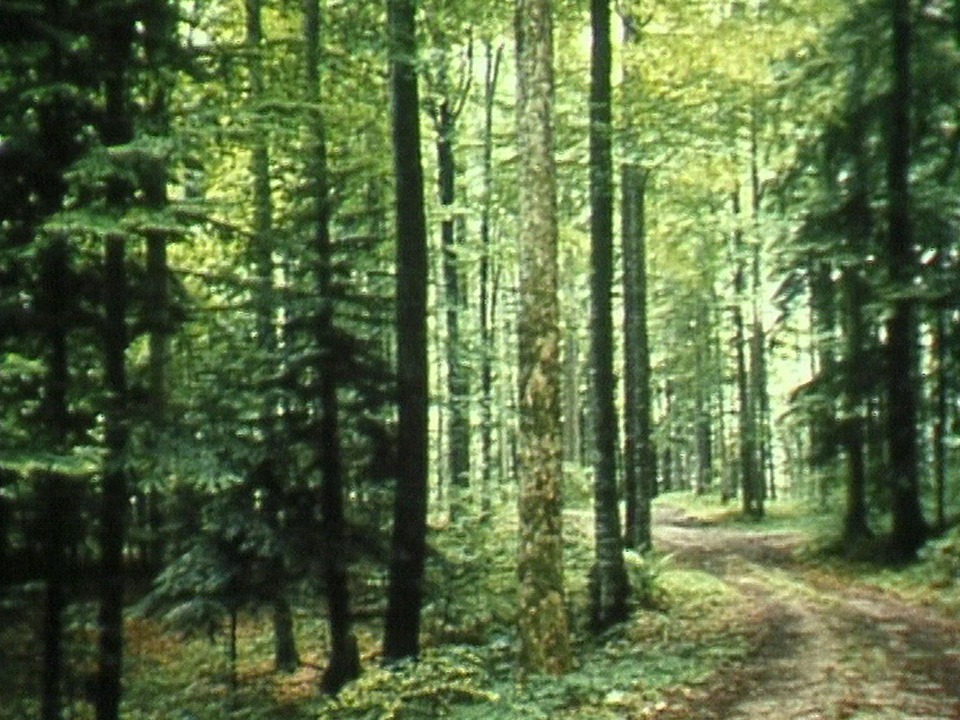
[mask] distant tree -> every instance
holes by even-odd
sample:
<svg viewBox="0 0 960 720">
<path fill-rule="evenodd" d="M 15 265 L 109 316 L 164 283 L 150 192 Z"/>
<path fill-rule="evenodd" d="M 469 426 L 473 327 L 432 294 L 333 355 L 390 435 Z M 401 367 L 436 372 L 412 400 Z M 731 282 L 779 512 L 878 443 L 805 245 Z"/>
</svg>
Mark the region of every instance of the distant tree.
<svg viewBox="0 0 960 720">
<path fill-rule="evenodd" d="M 426 103 L 436 131 L 437 179 L 438 198 L 444 215 L 440 225 L 446 332 L 447 400 L 449 424 L 447 457 L 450 487 L 450 512 L 455 517 L 461 510 L 470 480 L 471 442 L 470 411 L 470 367 L 460 329 L 465 315 L 467 294 L 462 270 L 463 225 L 454 215 L 458 177 L 457 148 L 458 122 L 465 106 L 472 78 L 472 47 L 467 49 L 458 78 L 454 77 L 449 32 L 437 29 L 433 34 L 438 53 L 437 67 L 434 73 L 428 74 L 430 94 L 435 97 Z"/>
<path fill-rule="evenodd" d="M 744 233 L 741 222 L 740 188 L 738 184 L 731 195 L 733 216 L 738 224 L 733 231 L 732 251 L 734 256 L 734 292 L 738 295 L 733 307 L 736 353 L 736 379 L 738 399 L 740 483 L 742 509 L 745 516 L 760 519 L 763 515 L 763 503 L 757 459 L 756 428 L 753 393 L 751 389 L 748 355 L 749 350 L 743 306 L 743 300 L 747 287 L 747 273 L 744 246 Z"/>
<path fill-rule="evenodd" d="M 275 317 L 279 300 L 274 285 L 274 206 L 271 188 L 271 162 L 268 130 L 256 112 L 250 163 L 252 184 L 253 224 L 250 242 L 250 251 L 256 283 L 252 299 L 255 310 L 257 348 L 266 360 L 267 376 L 274 374 L 273 366 L 278 354 L 277 331 Z M 250 471 L 259 481 L 266 495 L 265 509 L 274 521 L 279 511 L 285 482 L 283 449 L 275 426 L 279 401 L 274 387 L 265 381 L 260 389 L 262 396 L 258 422 L 262 440 L 262 457 L 255 461 Z M 275 593 L 273 601 L 275 668 L 291 672 L 299 665 L 299 657 L 296 646 L 292 612 L 287 597 L 287 574 L 283 557 L 278 553 L 273 568 Z M 265 44 L 261 0 L 245 0 L 246 33 L 244 42 L 249 55 L 249 94 L 252 102 L 256 107 L 263 102 L 266 84 L 263 59 Z"/>
<path fill-rule="evenodd" d="M 520 164 L 520 307 L 518 320 L 520 425 L 518 455 L 520 541 L 518 567 L 520 586 L 519 604 L 520 664 L 525 672 L 561 674 L 568 668 L 571 660 L 563 583 L 561 490 L 560 353 L 557 248 L 557 205 L 553 126 L 554 75 L 553 70 L 553 21 L 551 0 L 516 0 L 515 13 L 518 83 L 517 117 Z"/>
<path fill-rule="evenodd" d="M 420 142 L 415 0 L 387 0 L 388 43 L 391 71 L 392 123 L 396 193 L 396 305 L 398 405 L 399 409 L 397 471 L 387 609 L 384 642 L 384 657 L 389 661 L 418 655 L 426 536 L 428 420 L 427 312 L 427 277 L 428 271 L 423 179 Z"/>
<path fill-rule="evenodd" d="M 491 217 L 493 208 L 493 151 L 494 147 L 493 126 L 496 93 L 503 51 L 503 44 L 494 49 L 492 41 L 485 39 L 484 44 L 483 144 L 482 165 L 483 172 L 480 229 L 480 236 L 482 248 L 479 273 L 479 307 L 481 331 L 481 368 L 480 372 L 481 394 L 481 449 L 480 462 L 482 507 L 485 512 L 490 510 L 493 467 L 497 461 L 493 454 L 493 326 L 495 305 L 491 272 L 493 246 L 492 241 Z"/>
</svg>

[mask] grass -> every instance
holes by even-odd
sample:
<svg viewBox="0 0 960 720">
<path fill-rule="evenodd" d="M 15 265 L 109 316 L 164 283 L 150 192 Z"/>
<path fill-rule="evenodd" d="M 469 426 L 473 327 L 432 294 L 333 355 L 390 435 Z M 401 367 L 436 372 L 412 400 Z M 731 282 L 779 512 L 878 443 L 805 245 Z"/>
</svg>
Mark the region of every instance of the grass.
<svg viewBox="0 0 960 720">
<path fill-rule="evenodd" d="M 839 549 L 841 518 L 837 510 L 823 511 L 815 502 L 782 500 L 767 504 L 765 519 L 760 521 L 744 518 L 736 502 L 721 504 L 715 495 L 697 496 L 689 492 L 666 493 L 655 500 L 655 505 L 681 507 L 690 515 L 708 524 L 720 527 L 734 527 L 742 531 L 797 533 L 808 538 L 798 551 L 802 558 L 846 579 L 867 584 L 896 594 L 915 603 L 932 607 L 953 615 L 960 613 L 960 525 L 938 538 L 931 539 L 912 563 L 895 565 L 883 561 L 883 537 L 865 541 L 863 547 Z"/>
</svg>

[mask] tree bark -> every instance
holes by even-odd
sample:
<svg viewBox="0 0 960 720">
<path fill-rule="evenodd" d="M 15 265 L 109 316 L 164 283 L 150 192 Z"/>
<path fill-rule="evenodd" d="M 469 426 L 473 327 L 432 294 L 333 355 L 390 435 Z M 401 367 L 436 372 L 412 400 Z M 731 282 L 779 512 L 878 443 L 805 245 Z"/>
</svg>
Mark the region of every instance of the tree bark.
<svg viewBox="0 0 960 720">
<path fill-rule="evenodd" d="M 592 44 L 591 59 L 590 122 L 591 280 L 591 361 L 595 432 L 594 466 L 595 560 L 591 575 L 592 624 L 595 630 L 602 630 L 626 618 L 629 588 L 623 560 L 618 501 L 616 462 L 618 418 L 614 398 L 612 295 L 613 260 L 613 204 L 610 79 L 611 69 L 610 16 L 609 0 L 591 0 Z"/>
<path fill-rule="evenodd" d="M 492 469 L 496 464 L 493 454 L 493 360 L 495 349 L 493 326 L 495 321 L 491 269 L 492 244 L 491 227 L 493 180 L 493 120 L 496 90 L 503 48 L 501 44 L 494 52 L 491 41 L 485 40 L 483 151 L 482 155 L 483 189 L 480 230 L 482 250 L 480 266 L 480 316 L 482 345 L 481 352 L 481 383 L 482 405 L 481 434 L 481 506 L 483 517 L 488 516 L 491 509 Z"/>
<path fill-rule="evenodd" d="M 46 500 L 44 520 L 44 552 L 46 591 L 42 636 L 43 642 L 43 656 L 41 672 L 41 720 L 59 720 L 61 716 L 64 654 L 63 656 L 63 611 L 66 606 L 64 541 L 62 530 L 64 524 L 63 511 L 63 478 L 59 474 L 35 471 L 29 479 L 31 483 Z"/>
<path fill-rule="evenodd" d="M 915 270 L 910 213 L 910 192 L 909 187 L 911 127 L 910 109 L 913 90 L 911 67 L 912 24 L 909 0 L 890 0 L 892 35 L 891 57 L 893 80 L 887 148 L 888 224 L 887 259 L 890 278 L 897 293 L 887 327 L 888 406 L 887 429 L 890 466 L 890 484 L 893 512 L 892 551 L 903 558 L 912 558 L 926 539 L 928 530 L 921 508 L 919 494 L 917 419 L 917 339 L 914 301 L 907 296 Z"/>
<path fill-rule="evenodd" d="M 258 348 L 265 356 L 265 363 L 272 363 L 277 350 L 275 314 L 276 301 L 273 278 L 273 210 L 270 151 L 265 129 L 261 126 L 256 129 L 251 150 L 250 171 L 253 181 L 253 222 L 251 248 L 257 284 L 253 299 L 256 317 L 256 332 Z M 275 581 L 272 598 L 274 627 L 275 669 L 289 671 L 299 664 L 292 616 L 286 596 L 287 572 L 283 556 L 271 559 L 271 574 Z M 263 47 L 262 0 L 245 0 L 246 45 L 250 53 L 250 94 L 254 104 L 262 99 L 265 84 L 261 54 Z M 274 424 L 278 404 L 273 390 L 268 388 L 265 392 L 259 421 L 264 440 L 263 451 L 267 462 L 274 462 L 281 453 Z M 281 494 L 283 481 L 278 464 L 273 464 L 274 493 Z M 276 513 L 270 513 L 269 522 L 277 532 Z"/>
<path fill-rule="evenodd" d="M 67 396 L 69 373 L 67 334 L 67 321 L 63 311 L 69 302 L 67 298 L 68 250 L 66 238 L 56 236 L 41 257 L 41 280 L 37 303 L 47 347 L 46 372 L 42 410 L 41 414 L 50 435 L 51 447 L 55 452 L 64 452 L 67 448 L 70 421 Z M 50 538 L 45 555 L 48 565 L 46 574 L 47 588 L 43 630 L 43 666 L 41 674 L 41 720 L 57 720 L 61 717 L 63 669 L 62 637 L 63 631 L 62 614 L 66 601 L 62 575 L 62 549 L 56 538 Z M 45 485 L 45 493 L 56 493 L 57 485 L 52 476 Z M 50 496 L 49 510 L 52 515 L 60 498 Z M 52 533 L 60 523 L 51 517 L 47 524 Z"/>
<path fill-rule="evenodd" d="M 945 310 L 938 308 L 933 311 L 935 315 L 932 351 L 936 362 L 935 413 L 932 435 L 936 526 L 938 531 L 943 531 L 946 527 L 945 503 L 946 485 L 946 433 L 948 418 L 948 403 L 946 358 L 947 326 Z"/>
<path fill-rule="evenodd" d="M 333 245 L 330 229 L 331 214 L 328 178 L 329 174 L 324 116 L 321 107 L 320 45 L 321 9 L 319 0 L 304 0 L 304 26 L 307 97 L 312 106 L 310 117 L 314 138 L 313 178 L 314 184 L 314 250 L 316 254 L 316 283 L 320 299 L 316 335 L 320 359 L 319 365 L 320 389 L 318 401 L 320 425 L 317 441 L 321 474 L 320 504 L 322 512 L 323 570 L 328 602 L 331 645 L 329 662 L 321 680 L 321 687 L 326 693 L 335 694 L 349 681 L 359 676 L 361 670 L 358 646 L 353 633 L 345 542 L 344 481 L 337 372 L 332 349 L 335 331 L 332 292 Z"/>
<path fill-rule="evenodd" d="M 647 172 L 638 166 L 625 164 L 622 169 L 622 235 L 623 253 L 625 390 L 625 481 L 627 497 L 626 545 L 644 552 L 652 546 L 650 507 L 656 472 L 655 451 L 652 443 L 650 350 L 647 326 L 647 297 L 645 207 L 644 207 Z"/>
<path fill-rule="evenodd" d="M 571 659 L 564 593 L 562 546 L 562 433 L 560 413 L 561 384 L 557 246 L 558 238 L 556 177 L 553 128 L 554 75 L 553 70 L 553 21 L 551 0 L 515 0 L 518 90 L 517 115 L 520 170 L 519 188 L 521 213 L 520 240 L 520 306 L 518 322 L 519 366 L 519 446 L 518 451 L 520 543 L 518 555 L 520 664 L 525 672 L 560 674 L 568 669 Z"/>
<path fill-rule="evenodd" d="M 746 517 L 757 518 L 762 517 L 762 505 L 758 505 L 756 461 L 755 422 L 750 386 L 747 358 L 748 349 L 742 305 L 742 297 L 746 286 L 743 253 L 743 243 L 742 230 L 738 227 L 734 232 L 734 252 L 736 266 L 734 280 L 734 290 L 737 296 L 733 309 L 737 366 L 737 387 L 739 403 L 739 451 L 742 511 Z M 733 213 L 738 223 L 740 212 L 739 188 L 732 193 Z"/>
<path fill-rule="evenodd" d="M 123 611 L 125 584 L 123 554 L 126 532 L 126 510 L 128 502 L 128 390 L 126 368 L 128 337 L 126 318 L 127 309 L 126 240 L 123 235 L 109 234 L 104 238 L 103 325 L 104 382 L 106 391 L 105 424 L 105 458 L 102 472 L 100 517 L 101 575 L 99 625 L 99 685 L 95 704 L 96 720 L 118 720 L 122 689 L 123 642 Z M 101 126 L 101 138 L 107 147 L 125 144 L 133 139 L 127 71 L 130 63 L 134 31 L 134 20 L 131 9 L 117 11 L 103 31 L 104 52 L 107 70 L 104 85 L 105 106 Z M 129 201 L 128 192 L 121 182 L 108 186 L 108 203 L 120 207 Z"/>
<path fill-rule="evenodd" d="M 441 223 L 441 237 L 446 313 L 447 388 L 449 407 L 449 466 L 451 497 L 451 513 L 455 518 L 469 486 L 470 466 L 470 430 L 469 409 L 470 387 L 468 371 L 463 362 L 460 332 L 460 320 L 464 306 L 459 269 L 458 242 L 454 218 L 446 215 Z M 456 117 L 448 95 L 446 71 L 441 74 L 441 91 L 443 95 L 436 113 L 439 201 L 447 211 L 452 211 L 455 200 L 456 166 L 453 143 L 456 130 Z"/>
<path fill-rule="evenodd" d="M 106 238 L 104 274 L 104 303 L 105 315 L 104 338 L 105 378 L 107 394 L 105 429 L 106 456 L 102 477 L 100 521 L 101 525 L 101 589 L 99 663 L 99 689 L 96 700 L 96 720 L 118 720 L 122 678 L 124 581 L 123 550 L 125 536 L 127 496 L 127 472 L 126 459 L 128 435 L 127 418 L 127 384 L 125 356 L 128 341 L 126 328 L 127 284 L 125 266 L 125 240 L 122 236 L 111 235 Z"/>
<path fill-rule="evenodd" d="M 396 191 L 397 244 L 396 299 L 398 402 L 399 407 L 397 484 L 394 505 L 394 518 L 384 645 L 384 656 L 389 662 L 419 654 L 420 617 L 423 595 L 427 500 L 428 384 L 427 347 L 427 241 L 420 139 L 418 81 L 416 67 L 415 2 L 411 0 L 387 0 L 392 102 L 392 129 Z"/>
<path fill-rule="evenodd" d="M 852 541 L 872 536 L 868 520 L 866 471 L 864 453 L 864 422 L 862 382 L 858 374 L 865 343 L 864 311 L 865 287 L 856 266 L 846 266 L 842 269 L 839 287 L 843 313 L 841 328 L 844 338 L 844 426 L 840 434 L 847 458 L 847 483 L 846 504 L 843 527 L 845 541 Z M 856 258 L 865 255 L 872 241 L 873 221 L 869 195 L 869 158 L 867 150 L 867 127 L 861 106 L 867 78 L 867 69 L 864 63 L 862 42 L 855 46 L 848 93 L 847 110 L 853 119 L 850 126 L 853 167 L 851 195 L 848 201 L 847 238 L 849 254 Z"/>
</svg>

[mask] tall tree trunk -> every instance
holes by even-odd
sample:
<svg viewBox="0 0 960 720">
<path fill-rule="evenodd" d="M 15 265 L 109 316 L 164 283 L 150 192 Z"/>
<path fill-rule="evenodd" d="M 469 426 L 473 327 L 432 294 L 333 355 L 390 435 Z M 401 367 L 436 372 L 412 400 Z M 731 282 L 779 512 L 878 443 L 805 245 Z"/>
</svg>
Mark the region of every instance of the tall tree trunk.
<svg viewBox="0 0 960 720">
<path fill-rule="evenodd" d="M 253 181 L 253 220 L 251 253 L 255 266 L 257 284 L 254 300 L 258 349 L 266 356 L 265 362 L 272 363 L 277 349 L 274 316 L 276 302 L 273 279 L 273 205 L 270 184 L 270 154 L 266 133 L 262 127 L 257 127 L 251 152 L 250 170 Z M 293 616 L 286 597 L 286 570 L 283 558 L 279 556 L 271 560 L 273 620 L 274 624 L 275 669 L 289 671 L 295 669 L 299 662 L 293 627 Z M 264 90 L 263 65 L 261 55 L 263 48 L 263 37 L 261 0 L 245 0 L 246 22 L 246 35 L 245 42 L 250 53 L 250 93 L 253 103 L 261 101 Z M 278 444 L 274 425 L 277 403 L 273 390 L 267 389 L 263 398 L 259 423 L 264 439 L 263 451 L 267 462 L 274 462 L 281 453 Z M 277 464 L 273 464 L 274 493 L 281 493 L 281 470 Z M 268 522 L 277 530 L 276 513 L 269 513 Z"/>
<path fill-rule="evenodd" d="M 613 262 L 613 202 L 610 81 L 611 67 L 610 18 L 609 0 L 591 0 L 592 47 L 591 58 L 590 123 L 591 274 L 591 361 L 595 432 L 594 466 L 595 560 L 591 575 L 592 622 L 596 630 L 602 630 L 626 618 L 629 587 L 623 560 L 617 489 L 616 456 L 618 419 L 614 399 L 612 292 Z"/>
<path fill-rule="evenodd" d="M 520 206 L 523 210 L 520 229 L 520 305 L 518 323 L 519 367 L 519 554 L 518 558 L 520 662 L 524 672 L 562 674 L 570 666 L 571 656 L 564 592 L 562 546 L 562 433 L 560 411 L 561 383 L 557 245 L 558 241 L 557 198 L 553 127 L 554 78 L 552 1 L 548 0 L 515 0 L 518 91 L 516 107 L 520 164 Z"/>
<path fill-rule="evenodd" d="M 948 417 L 948 405 L 946 355 L 947 330 L 946 311 L 937 307 L 934 311 L 935 316 L 934 325 L 933 346 L 932 350 L 936 364 L 936 384 L 934 393 L 935 417 L 932 433 L 934 489 L 935 495 L 935 520 L 937 529 L 941 531 L 946 527 L 945 505 L 946 483 L 946 432 Z"/>
<path fill-rule="evenodd" d="M 699 338 L 695 352 L 695 371 L 696 375 L 694 379 L 695 411 L 694 430 L 697 460 L 695 487 L 695 494 L 701 495 L 707 491 L 711 483 L 713 471 L 712 438 L 709 400 L 710 396 L 708 382 L 709 340 L 708 313 L 702 305 L 698 309 L 697 329 Z"/>
<path fill-rule="evenodd" d="M 759 517 L 762 513 L 762 509 L 758 508 L 754 414 L 751 395 L 747 357 L 748 348 L 742 304 L 746 283 L 744 266 L 742 229 L 738 227 L 734 230 L 734 241 L 733 246 L 736 265 L 734 279 L 734 290 L 737 297 L 733 306 L 737 368 L 737 386 L 739 405 L 739 450 L 742 510 L 746 517 Z M 739 224 L 740 209 L 739 188 L 732 193 L 733 213 Z"/>
<path fill-rule="evenodd" d="M 764 369 L 766 364 L 765 356 L 766 346 L 764 330 L 756 308 L 755 308 L 751 337 L 749 342 L 750 354 L 749 388 L 750 428 L 752 435 L 753 452 L 752 457 L 754 479 L 753 484 L 754 500 L 752 514 L 756 519 L 764 516 L 767 487 L 763 425 L 763 398 L 766 393 L 765 373 Z"/>
<path fill-rule="evenodd" d="M 580 346 L 576 328 L 569 326 L 564 336 L 563 366 L 562 414 L 563 418 L 563 458 L 565 463 L 579 467 L 582 463 L 581 404 L 580 391 Z"/>
<path fill-rule="evenodd" d="M 847 458 L 847 482 L 846 505 L 843 524 L 844 540 L 851 541 L 872 536 L 868 521 L 866 470 L 864 452 L 863 385 L 858 374 L 865 343 L 863 308 L 865 288 L 856 266 L 844 266 L 841 272 L 839 291 L 842 304 L 841 328 L 844 338 L 844 426 L 840 434 Z M 848 90 L 847 111 L 853 119 L 850 125 L 851 145 L 854 156 L 851 194 L 847 222 L 848 253 L 854 257 L 862 257 L 870 246 L 873 233 L 873 222 L 869 193 L 869 156 L 867 150 L 867 126 L 861 105 L 868 73 L 863 56 L 863 43 L 858 43 L 854 49 L 850 86 Z"/>
<path fill-rule="evenodd" d="M 892 541 L 894 553 L 906 558 L 913 557 L 926 538 L 928 530 L 921 508 L 919 494 L 917 418 L 917 347 L 915 306 L 909 297 L 898 297 L 893 302 L 892 312 L 887 323 L 888 406 L 887 410 L 890 481 L 893 515 Z M 912 23 L 910 0 L 890 0 L 892 35 L 891 57 L 893 78 L 887 146 L 888 224 L 887 260 L 890 277 L 898 290 L 907 290 L 914 276 L 915 265 L 910 214 L 910 194 L 909 187 L 911 127 L 910 110 L 913 90 L 911 72 Z"/>
<path fill-rule="evenodd" d="M 650 348 L 647 327 L 647 299 L 645 197 L 647 172 L 637 165 L 625 164 L 621 172 L 622 202 L 622 239 L 624 310 L 625 446 L 625 480 L 627 499 L 626 540 L 628 546 L 643 551 L 652 546 L 650 507 L 656 473 L 655 452 L 652 441 Z"/>
<path fill-rule="evenodd" d="M 158 433 L 162 432 L 165 426 L 167 398 L 166 377 L 169 354 L 170 321 L 169 302 L 169 270 L 167 262 L 167 235 L 162 231 L 154 230 L 147 233 L 146 274 L 145 280 L 148 306 L 151 317 L 148 346 L 149 421 L 154 429 L 148 442 L 154 444 Z M 144 554 L 147 566 L 152 571 L 158 571 L 162 565 L 164 552 L 161 528 L 162 523 L 159 492 L 154 488 L 138 493 L 144 507 L 147 533 Z M 160 177 L 161 185 L 152 191 L 144 189 L 149 199 L 155 194 L 157 209 L 166 204 L 166 175 L 164 171 Z"/>
<path fill-rule="evenodd" d="M 324 579 L 328 600 L 331 653 L 321 684 L 324 691 L 335 695 L 347 682 L 360 675 L 359 649 L 352 628 L 345 541 L 344 478 L 341 458 L 342 448 L 339 418 L 338 380 L 333 345 L 335 341 L 334 312 L 332 293 L 333 244 L 330 232 L 331 216 L 325 124 L 321 108 L 320 45 L 321 12 L 319 0 L 304 0 L 304 29 L 307 88 L 307 98 L 311 105 L 310 119 L 315 142 L 312 172 L 315 190 L 314 211 L 314 250 L 316 254 L 316 278 L 320 304 L 318 311 L 316 340 L 321 360 L 318 369 L 320 379 L 319 410 L 321 420 L 317 443 L 322 477 L 320 493 L 322 516 Z"/>
<path fill-rule="evenodd" d="M 104 238 L 103 325 L 104 379 L 106 392 L 105 423 L 105 455 L 102 476 L 100 519 L 101 573 L 99 628 L 99 685 L 95 706 L 97 720 L 118 720 L 122 689 L 123 643 L 123 610 L 125 583 L 123 552 L 126 534 L 126 510 L 128 503 L 128 469 L 126 460 L 128 439 L 128 393 L 126 369 L 126 351 L 128 344 L 126 317 L 127 310 L 126 241 L 123 235 L 111 234 Z M 104 85 L 105 106 L 101 126 L 101 138 L 107 147 L 122 145 L 133 139 L 127 70 L 130 63 L 135 21 L 130 9 L 118 10 L 103 32 L 104 54 L 108 69 Z M 128 201 L 127 190 L 121 182 L 108 187 L 108 203 L 121 207 Z"/>
<path fill-rule="evenodd" d="M 724 355 L 720 336 L 719 301 L 715 287 L 711 285 L 710 290 L 711 306 L 714 310 L 715 316 L 711 324 L 711 355 L 715 360 L 719 375 L 719 380 L 716 384 L 717 432 L 718 439 L 720 484 L 721 502 L 725 504 L 734 498 L 736 494 L 736 486 L 729 457 L 727 442 L 727 418 L 726 395 L 724 388 Z"/>
<path fill-rule="evenodd" d="M 491 269 L 492 246 L 491 227 L 493 180 L 493 120 L 496 90 L 503 48 L 500 44 L 494 52 L 491 41 L 485 40 L 483 152 L 482 156 L 483 190 L 480 230 L 482 248 L 479 284 L 480 295 L 481 351 L 481 383 L 482 405 L 481 434 L 481 509 L 484 517 L 488 516 L 491 509 L 492 469 L 495 464 L 492 451 L 493 427 L 493 360 L 495 348 L 493 327 L 494 323 Z"/>
<path fill-rule="evenodd" d="M 415 0 L 387 0 L 392 102 L 392 125 L 396 190 L 397 243 L 396 302 L 398 400 L 399 410 L 397 479 L 384 646 L 384 656 L 389 661 L 418 655 L 420 616 L 423 594 L 427 501 L 428 400 L 427 329 L 427 246 L 419 120 L 419 98 L 416 65 Z"/>
<path fill-rule="evenodd" d="M 469 485 L 470 463 L 469 374 L 462 355 L 462 344 L 459 327 L 464 304 L 459 269 L 458 242 L 455 221 L 451 214 L 441 221 L 441 237 L 447 332 L 446 345 L 447 367 L 447 387 L 449 406 L 449 469 L 451 496 L 450 508 L 453 516 L 457 515 Z M 456 117 L 448 93 L 446 71 L 443 67 L 440 81 L 442 98 L 436 113 L 439 199 L 442 206 L 452 213 L 455 200 L 456 166 L 454 151 L 454 138 L 456 131 Z"/>
<path fill-rule="evenodd" d="M 69 375 L 67 336 L 67 321 L 64 312 L 69 303 L 67 296 L 69 264 L 67 240 L 60 236 L 54 237 L 41 258 L 41 279 L 37 302 L 47 348 L 42 415 L 50 436 L 51 451 L 66 452 L 70 421 L 67 395 Z M 47 590 L 43 632 L 43 669 L 41 675 L 41 720 L 59 720 L 62 708 L 63 655 L 62 644 L 62 613 L 66 602 L 63 584 L 62 549 L 57 538 L 51 537 L 45 553 L 47 564 L 46 580 Z M 59 489 L 53 475 L 44 483 L 42 497 L 49 493 L 51 514 L 61 498 L 52 496 Z M 52 532 L 57 528 L 52 517 L 47 525 Z"/>
<path fill-rule="evenodd" d="M 57 473 L 34 471 L 29 483 L 37 489 L 38 494 L 46 500 L 43 519 L 45 528 L 43 557 L 46 592 L 42 637 L 43 645 L 43 656 L 41 672 L 41 720 L 57 720 L 61 717 L 63 672 L 63 611 L 66 605 L 65 580 L 65 567 L 63 525 L 63 477 Z"/>
<path fill-rule="evenodd" d="M 833 265 L 828 261 L 812 258 L 809 262 L 809 293 L 811 324 L 814 330 L 814 340 L 811 347 L 811 359 L 812 375 L 824 378 L 835 378 L 837 362 L 834 339 L 837 317 L 835 291 L 832 279 Z M 810 457 L 812 469 L 821 471 L 834 465 L 837 452 L 835 425 L 836 421 L 836 410 L 832 400 L 819 399 L 810 418 Z"/>
<path fill-rule="evenodd" d="M 128 340 L 126 327 L 127 285 L 125 266 L 125 240 L 122 236 L 111 235 L 106 238 L 103 293 L 105 313 L 104 338 L 105 376 L 107 395 L 105 430 L 106 455 L 102 477 L 100 522 L 101 526 L 101 588 L 99 664 L 99 688 L 96 705 L 96 720 L 118 720 L 122 678 L 124 581 L 123 550 L 125 539 L 127 496 L 126 450 L 128 437 L 127 418 L 127 385 L 125 355 Z"/>
<path fill-rule="evenodd" d="M 149 422 L 152 426 L 148 443 L 148 453 L 155 449 L 156 439 L 165 429 L 167 406 L 167 369 L 170 352 L 170 338 L 172 331 L 167 250 L 169 232 L 155 228 L 146 232 L 146 272 L 144 281 L 149 325 L 148 354 Z M 152 573 L 160 570 L 163 560 L 162 518 L 160 508 L 160 493 L 156 487 L 138 493 L 146 525 L 146 540 L 143 553 L 147 567 Z M 168 174 L 164 158 L 158 157 L 150 159 L 150 167 L 140 175 L 145 204 L 150 211 L 161 211 L 168 205 L 167 188 Z M 157 0 L 147 23 L 147 37 L 155 38 L 154 42 L 161 43 L 172 35 L 163 1 Z M 170 133 L 166 94 L 167 88 L 159 83 L 151 102 L 154 116 L 150 119 L 157 124 L 156 133 L 166 135 Z M 163 58 L 154 56 L 155 46 L 148 47 L 148 60 L 156 67 L 162 67 Z"/>
<path fill-rule="evenodd" d="M 774 479 L 767 476 L 768 463 L 767 459 L 771 452 L 767 442 L 766 408 L 768 404 L 768 396 L 766 370 L 766 336 L 760 310 L 760 296 L 762 287 L 761 272 L 761 234 L 759 229 L 761 217 L 763 188 L 760 180 L 759 157 L 759 101 L 754 97 L 751 104 L 750 131 L 750 155 L 752 216 L 755 238 L 751 252 L 751 262 L 752 334 L 750 344 L 750 391 L 754 454 L 754 481 L 755 503 L 754 513 L 758 518 L 764 515 L 764 503 L 767 496 L 768 479 L 772 487 Z"/>
</svg>

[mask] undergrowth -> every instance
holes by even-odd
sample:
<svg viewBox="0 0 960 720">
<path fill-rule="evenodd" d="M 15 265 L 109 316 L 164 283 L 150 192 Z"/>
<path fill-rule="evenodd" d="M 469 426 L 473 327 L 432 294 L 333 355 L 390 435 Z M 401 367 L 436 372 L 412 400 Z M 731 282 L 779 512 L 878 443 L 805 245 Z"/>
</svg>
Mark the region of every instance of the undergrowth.
<svg viewBox="0 0 960 720">
<path fill-rule="evenodd" d="M 424 648 L 420 662 L 382 668 L 378 648 L 382 631 L 379 617 L 366 618 L 357 624 L 364 674 L 333 699 L 319 693 L 319 679 L 326 662 L 326 628 L 320 600 L 303 596 L 298 602 L 297 631 L 303 666 L 291 675 L 273 672 L 271 625 L 269 615 L 242 614 L 238 636 L 238 660 L 234 679 L 223 634 L 186 636 L 145 617 L 128 618 L 123 715 L 126 720 L 389 720 L 553 718 L 559 720 L 645 717 L 664 707 L 679 689 L 694 686 L 751 651 L 746 601 L 734 590 L 707 573 L 674 567 L 670 557 L 628 555 L 628 570 L 635 593 L 631 618 L 598 638 L 586 631 L 586 575 L 592 560 L 592 521 L 588 515 L 573 513 L 565 523 L 566 578 L 576 664 L 565 677 L 518 677 L 515 663 L 516 629 L 515 518 L 508 515 L 488 523 L 449 527 L 434 534 L 428 570 L 428 598 L 423 612 Z M 36 715 L 37 683 L 25 683 L 22 695 L 0 703 L 0 720 L 15 720 Z M 72 625 L 78 635 L 69 640 L 68 649 L 94 648 L 89 639 L 92 616 Z M 64 718 L 83 720 L 93 717 L 93 707 L 78 695 L 70 698 Z M 36 617 L 0 638 L 0 645 L 17 644 L 21 637 L 35 637 Z M 21 655 L 4 669 L 29 677 L 37 659 Z"/>
</svg>

